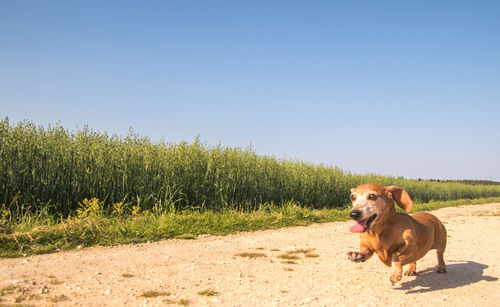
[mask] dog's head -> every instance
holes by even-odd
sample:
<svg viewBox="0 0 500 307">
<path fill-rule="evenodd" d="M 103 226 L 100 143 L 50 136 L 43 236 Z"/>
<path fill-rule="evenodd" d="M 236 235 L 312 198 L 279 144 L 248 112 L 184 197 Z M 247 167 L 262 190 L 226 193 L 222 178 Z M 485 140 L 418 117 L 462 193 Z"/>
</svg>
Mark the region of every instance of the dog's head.
<svg viewBox="0 0 500 307">
<path fill-rule="evenodd" d="M 350 213 L 351 218 L 357 222 L 350 228 L 351 232 L 358 232 L 360 233 L 368 231 L 372 225 L 376 224 L 381 218 L 386 216 L 395 212 L 394 201 L 403 209 L 409 213 L 412 209 L 412 201 L 408 194 L 403 188 L 395 186 L 390 186 L 384 187 L 377 184 L 363 184 L 351 190 L 351 194 L 350 196 L 353 208 Z"/>
</svg>

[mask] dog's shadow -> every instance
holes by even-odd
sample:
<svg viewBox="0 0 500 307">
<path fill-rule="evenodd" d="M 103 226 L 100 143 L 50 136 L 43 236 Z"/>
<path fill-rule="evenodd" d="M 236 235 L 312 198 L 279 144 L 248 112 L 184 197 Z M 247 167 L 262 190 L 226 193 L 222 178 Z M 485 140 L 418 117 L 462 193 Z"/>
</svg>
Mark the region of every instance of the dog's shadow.
<svg viewBox="0 0 500 307">
<path fill-rule="evenodd" d="M 484 280 L 490 282 L 499 280 L 497 277 L 485 276 L 483 271 L 489 266 L 472 261 L 461 261 L 457 263 L 447 264 L 447 274 L 437 274 L 435 268 L 429 268 L 423 271 L 418 272 L 419 275 L 412 281 L 402 282 L 400 287 L 396 290 L 410 290 L 405 293 L 420 293 L 446 289 L 451 289 L 464 286 Z"/>
</svg>

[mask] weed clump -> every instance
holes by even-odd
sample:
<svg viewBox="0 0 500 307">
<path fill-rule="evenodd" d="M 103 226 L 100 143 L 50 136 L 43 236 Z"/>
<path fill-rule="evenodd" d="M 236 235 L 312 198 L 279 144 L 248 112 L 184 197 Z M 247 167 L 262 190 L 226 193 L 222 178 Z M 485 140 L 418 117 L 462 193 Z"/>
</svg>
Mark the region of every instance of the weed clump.
<svg viewBox="0 0 500 307">
<path fill-rule="evenodd" d="M 161 291 L 157 291 L 151 290 L 149 291 L 143 292 L 141 295 L 141 297 L 151 298 L 153 297 L 164 296 L 168 296 L 172 294 L 167 292 Z"/>
<path fill-rule="evenodd" d="M 244 252 L 242 253 L 236 254 L 236 256 L 250 258 L 250 259 L 262 257 L 266 257 L 267 255 L 263 253 L 248 252 Z"/>
<path fill-rule="evenodd" d="M 213 289 L 208 289 L 198 292 L 198 295 L 203 296 L 214 296 L 218 294 L 218 292 L 217 292 Z"/>
<path fill-rule="evenodd" d="M 288 254 L 283 254 L 278 256 L 278 258 L 289 260 L 295 260 L 300 259 L 300 257 L 296 255 L 292 254 L 290 254 L 286 253 Z"/>
</svg>

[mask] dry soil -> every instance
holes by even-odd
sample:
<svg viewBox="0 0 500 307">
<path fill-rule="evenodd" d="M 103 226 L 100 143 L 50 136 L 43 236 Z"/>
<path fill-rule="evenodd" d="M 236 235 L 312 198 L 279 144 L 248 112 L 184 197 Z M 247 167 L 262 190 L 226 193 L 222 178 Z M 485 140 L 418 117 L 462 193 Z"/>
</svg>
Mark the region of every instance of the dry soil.
<svg viewBox="0 0 500 307">
<path fill-rule="evenodd" d="M 350 233 L 348 229 L 352 222 L 339 222 L 223 236 L 201 236 L 194 240 L 167 240 L 159 242 L 109 247 L 94 247 L 14 259 L 0 259 L 0 305 L 22 304 L 40 306 L 157 306 L 169 304 L 186 304 L 193 306 L 411 306 L 500 306 L 500 272 L 498 264 L 500 257 L 500 203 L 441 209 L 433 212 L 443 221 L 448 231 L 448 245 L 445 255 L 448 274 L 435 274 L 436 256 L 435 251 L 431 251 L 417 263 L 418 277 L 403 277 L 402 282 L 392 288 L 389 280 L 390 268 L 384 266 L 376 256 L 361 264 L 349 262 L 345 253 L 358 249 L 359 235 Z M 295 259 L 283 259 L 282 255 L 288 255 Z"/>
</svg>

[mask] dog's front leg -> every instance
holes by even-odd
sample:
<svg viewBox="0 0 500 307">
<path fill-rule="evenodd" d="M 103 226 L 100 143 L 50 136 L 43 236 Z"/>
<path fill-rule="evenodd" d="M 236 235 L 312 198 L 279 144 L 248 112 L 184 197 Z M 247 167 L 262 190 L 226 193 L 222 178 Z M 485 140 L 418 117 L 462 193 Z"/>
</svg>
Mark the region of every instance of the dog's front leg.
<svg viewBox="0 0 500 307">
<path fill-rule="evenodd" d="M 392 271 L 391 275 L 390 280 L 393 285 L 398 282 L 402 279 L 402 257 L 398 254 L 400 253 L 395 253 L 394 255 L 393 253 L 391 265 Z"/>
<path fill-rule="evenodd" d="M 355 252 L 349 252 L 347 253 L 348 259 L 354 262 L 363 262 L 367 260 L 373 255 L 373 251 L 366 246 L 362 244 L 360 244 L 360 250 L 359 252 L 353 251 Z"/>
<path fill-rule="evenodd" d="M 391 265 L 392 271 L 390 279 L 393 285 L 398 282 L 402 279 L 402 265 L 404 261 L 407 257 L 413 253 L 416 248 L 416 241 L 411 230 L 408 230 L 403 233 L 403 238 L 405 242 L 401 247 L 392 254 L 392 259 Z"/>
</svg>

